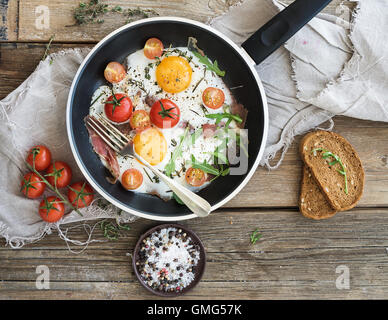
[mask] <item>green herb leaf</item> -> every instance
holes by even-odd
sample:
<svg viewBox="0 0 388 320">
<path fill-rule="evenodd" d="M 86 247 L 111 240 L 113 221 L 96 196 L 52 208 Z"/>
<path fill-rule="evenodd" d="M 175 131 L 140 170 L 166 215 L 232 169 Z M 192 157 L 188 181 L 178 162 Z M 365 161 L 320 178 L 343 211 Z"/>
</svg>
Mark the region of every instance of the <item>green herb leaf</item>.
<svg viewBox="0 0 388 320">
<path fill-rule="evenodd" d="M 255 229 L 255 231 L 253 231 L 250 237 L 251 244 L 255 244 L 262 236 L 259 232 L 258 229 Z"/>
<path fill-rule="evenodd" d="M 335 164 L 339 163 L 341 167 L 341 171 L 340 169 L 335 170 L 338 172 L 342 175 L 344 176 L 345 186 L 344 191 L 347 196 L 348 194 L 348 186 L 346 169 L 344 165 L 338 155 L 332 153 L 332 152 L 322 148 L 316 148 L 311 151 L 311 153 L 313 153 L 315 157 L 318 154 L 316 153 L 322 151 L 322 158 L 325 159 L 329 158 L 330 157 L 334 158 L 336 160 L 329 163 L 329 166 L 335 165 Z"/>
<path fill-rule="evenodd" d="M 187 126 L 183 135 L 180 139 L 180 141 L 178 145 L 174 150 L 172 153 L 171 158 L 169 162 L 165 167 L 165 171 L 167 176 L 171 177 L 172 174 L 175 170 L 175 164 L 177 159 L 182 153 L 182 151 L 183 143 L 185 139 L 188 132 L 188 128 Z"/>
<path fill-rule="evenodd" d="M 206 160 L 202 163 L 197 162 L 194 156 L 195 155 L 191 155 L 192 166 L 193 168 L 200 169 L 207 173 L 218 176 L 220 173 L 220 171 L 216 168 L 206 162 Z"/>
<path fill-rule="evenodd" d="M 220 123 L 222 119 L 229 119 L 234 120 L 239 123 L 243 122 L 240 116 L 229 113 L 216 113 L 214 114 L 206 114 L 206 117 L 212 119 L 216 119 L 216 124 L 218 124 Z M 228 126 L 230 123 L 229 121 Z"/>
<path fill-rule="evenodd" d="M 184 205 L 183 201 L 174 193 L 173 194 L 173 198 L 175 199 L 178 204 Z"/>
<path fill-rule="evenodd" d="M 216 74 L 220 76 L 224 76 L 226 72 L 219 69 L 217 60 L 213 61 L 215 62 L 213 64 L 206 55 L 201 55 L 198 51 L 194 51 L 193 49 L 192 53 L 198 58 L 200 62 L 204 64 L 208 70 L 215 72 Z"/>
</svg>

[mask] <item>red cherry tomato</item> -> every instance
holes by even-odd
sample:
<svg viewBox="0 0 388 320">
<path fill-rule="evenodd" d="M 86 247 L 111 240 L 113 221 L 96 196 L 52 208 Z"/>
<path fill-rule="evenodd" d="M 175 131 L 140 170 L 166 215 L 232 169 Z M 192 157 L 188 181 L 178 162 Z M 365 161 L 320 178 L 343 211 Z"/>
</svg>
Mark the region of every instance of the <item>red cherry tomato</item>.
<svg viewBox="0 0 388 320">
<path fill-rule="evenodd" d="M 131 116 L 133 111 L 133 107 L 131 99 L 124 94 L 118 93 L 120 94 L 115 94 L 109 97 L 106 102 L 104 107 L 105 113 L 108 119 L 112 121 L 117 123 L 121 123 L 127 121 Z"/>
<path fill-rule="evenodd" d="M 50 165 L 45 176 L 50 184 L 55 187 L 55 179 L 57 188 L 63 188 L 67 186 L 71 181 L 72 175 L 72 171 L 70 167 L 64 162 L 60 161 L 55 161 L 54 163 Z"/>
<path fill-rule="evenodd" d="M 51 223 L 56 222 L 62 218 L 64 214 L 64 206 L 61 200 L 55 196 L 51 196 L 41 201 L 39 208 L 39 213 L 41 217 L 44 221 L 49 222 Z"/>
<path fill-rule="evenodd" d="M 31 148 L 28 154 L 27 159 L 27 161 L 33 168 L 35 163 L 35 169 L 38 171 L 42 171 L 46 169 L 50 165 L 51 159 L 51 154 L 50 150 L 46 147 L 42 145 L 38 145 Z"/>
<path fill-rule="evenodd" d="M 197 187 L 202 186 L 205 182 L 207 177 L 206 174 L 203 170 L 197 168 L 193 168 L 191 167 L 186 171 L 185 178 L 187 183 L 192 186 Z"/>
<path fill-rule="evenodd" d="M 170 100 L 166 99 L 162 99 L 155 102 L 152 107 L 150 112 L 150 116 L 151 122 L 160 128 L 171 128 L 175 126 L 179 122 L 180 114 L 180 110 L 176 104 Z"/>
<path fill-rule="evenodd" d="M 222 90 L 218 88 L 209 87 L 204 90 L 202 97 L 203 101 L 203 102 L 207 107 L 212 109 L 216 109 L 220 108 L 223 104 L 225 100 L 225 96 L 223 91 Z"/>
<path fill-rule="evenodd" d="M 133 114 L 131 115 L 130 120 L 130 125 L 132 129 L 136 129 L 138 132 L 143 130 L 151 126 L 151 123 L 149 114 L 144 110 L 135 110 Z"/>
<path fill-rule="evenodd" d="M 164 47 L 162 42 L 159 39 L 155 38 L 151 38 L 147 40 L 144 47 L 144 54 L 147 58 L 152 59 L 156 58 L 154 57 L 159 57 L 162 55 Z"/>
<path fill-rule="evenodd" d="M 38 175 L 32 172 L 28 172 L 24 177 L 21 183 L 21 190 L 25 196 L 26 195 L 29 198 L 34 199 L 40 197 L 43 193 L 45 189 L 46 185 L 45 184 Z"/>
<path fill-rule="evenodd" d="M 104 76 L 107 81 L 111 83 L 116 83 L 121 81 L 125 77 L 126 73 L 124 66 L 117 62 L 109 62 L 104 71 Z"/>
<path fill-rule="evenodd" d="M 132 168 L 125 171 L 122 176 L 121 183 L 125 189 L 130 190 L 134 190 L 140 187 L 143 181 L 143 177 L 142 173 L 139 170 Z"/>
<path fill-rule="evenodd" d="M 81 181 L 73 184 L 69 186 L 68 197 L 69 202 L 74 206 L 77 208 L 81 208 L 89 206 L 92 201 L 94 197 L 94 193 L 93 190 L 90 185 L 85 182 Z"/>
</svg>

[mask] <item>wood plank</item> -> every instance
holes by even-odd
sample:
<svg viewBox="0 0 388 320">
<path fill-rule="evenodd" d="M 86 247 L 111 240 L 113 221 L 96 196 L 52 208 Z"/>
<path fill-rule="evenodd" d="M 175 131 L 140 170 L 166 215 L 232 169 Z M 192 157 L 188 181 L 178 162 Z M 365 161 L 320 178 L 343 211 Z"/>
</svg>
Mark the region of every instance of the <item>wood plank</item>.
<svg viewBox="0 0 388 320">
<path fill-rule="evenodd" d="M 289 298 L 345 298 L 386 298 L 388 288 L 387 255 L 388 238 L 386 231 L 388 226 L 387 209 L 358 209 L 339 214 L 329 220 L 318 222 L 304 218 L 300 213 L 289 210 L 256 210 L 226 211 L 213 214 L 208 219 L 198 219 L 183 223 L 196 231 L 205 244 L 207 252 L 207 268 L 203 279 L 197 288 L 184 298 L 219 298 L 232 299 L 236 298 L 235 291 L 239 291 L 238 299 Z M 39 242 L 19 250 L 0 249 L 0 298 L 44 298 L 72 298 L 144 299 L 152 297 L 142 288 L 133 275 L 130 258 L 127 253 L 132 251 L 137 239 L 144 230 L 156 223 L 145 220 L 140 220 L 132 224 L 132 230 L 126 233 L 127 237 L 122 238 L 115 242 L 92 244 L 81 256 L 70 253 L 54 233 Z M 51 287 L 49 292 L 35 289 L 36 269 L 37 265 L 47 265 L 50 269 Z M 335 271 L 339 265 L 348 266 L 350 273 L 350 290 L 337 290 L 335 284 L 338 275 Z M 254 246 L 249 243 L 249 234 L 257 226 L 263 236 Z M 234 221 L 231 225 L 230 218 Z"/>
<path fill-rule="evenodd" d="M 1 15 L 0 24 L 0 41 L 16 41 L 18 34 L 18 0 L 2 0 L 0 3 L 0 17 Z"/>
<path fill-rule="evenodd" d="M 112 31 L 126 23 L 126 18 L 119 14 L 115 13 L 109 13 L 103 16 L 104 23 L 100 24 L 74 25 L 75 21 L 73 17 L 74 8 L 78 7 L 81 0 L 73 0 L 64 2 L 60 0 L 20 0 L 19 13 L 19 41 L 47 41 L 54 33 L 56 41 L 98 41 Z M 210 18 L 221 14 L 227 11 L 230 6 L 239 2 L 239 0 L 224 1 L 210 0 L 185 1 L 181 0 L 168 1 L 160 0 L 156 1 L 152 0 L 143 0 L 137 1 L 128 5 L 128 1 L 122 0 L 116 1 L 104 1 L 112 8 L 118 5 L 124 9 L 130 8 L 133 9 L 139 7 L 143 9 L 150 9 L 154 10 L 161 16 L 174 16 L 185 17 L 200 21 L 205 22 Z M 35 11 L 40 5 L 46 7 L 49 13 L 49 25 L 45 28 L 41 28 L 42 24 L 38 23 L 39 30 L 35 21 L 42 15 Z M 323 12 L 338 14 L 343 14 L 337 9 L 342 0 L 334 0 Z M 351 7 L 355 5 L 349 1 L 344 2 Z M 287 0 L 288 4 L 293 0 Z"/>
<path fill-rule="evenodd" d="M 19 40 L 24 41 L 35 41 L 48 40 L 54 33 L 56 41 L 98 41 L 109 33 L 125 24 L 128 18 L 122 14 L 110 12 L 106 14 L 101 18 L 105 21 L 101 24 L 96 23 L 84 25 L 76 25 L 73 16 L 74 9 L 79 6 L 80 0 L 63 1 L 59 0 L 20 0 L 20 19 Z M 173 1 L 160 1 L 144 0 L 129 4 L 128 1 L 122 0 L 118 1 L 101 1 L 109 5 L 109 9 L 119 5 L 123 10 L 139 8 L 155 10 L 159 16 L 170 16 L 189 17 L 192 19 L 206 22 L 208 18 L 225 12 L 228 6 L 238 1 L 226 1 L 228 2 L 202 0 L 192 1 L 177 0 Z M 36 20 L 35 10 L 37 6 L 44 6 L 48 8 L 50 17 L 50 23 L 48 27 L 40 30 L 37 29 L 35 24 Z"/>
<path fill-rule="evenodd" d="M 364 165 L 366 173 L 366 183 L 364 193 L 359 205 L 367 207 L 381 207 L 388 206 L 388 123 L 365 121 L 342 117 L 335 117 L 335 131 L 343 135 L 352 143 L 359 154 Z M 297 147 L 300 137 L 292 145 L 279 169 L 272 171 L 263 168 L 259 168 L 245 188 L 233 199 L 224 206 L 228 207 L 297 207 L 301 170 L 301 161 L 297 152 Z M 35 68 L 42 57 L 45 50 L 45 44 L 23 43 L 1 43 L 0 48 L 1 58 L 0 63 L 0 99 L 19 85 Z M 50 52 L 54 52 L 75 46 L 71 44 L 53 44 Z M 82 46 L 93 46 L 90 44 L 84 44 Z"/>
</svg>

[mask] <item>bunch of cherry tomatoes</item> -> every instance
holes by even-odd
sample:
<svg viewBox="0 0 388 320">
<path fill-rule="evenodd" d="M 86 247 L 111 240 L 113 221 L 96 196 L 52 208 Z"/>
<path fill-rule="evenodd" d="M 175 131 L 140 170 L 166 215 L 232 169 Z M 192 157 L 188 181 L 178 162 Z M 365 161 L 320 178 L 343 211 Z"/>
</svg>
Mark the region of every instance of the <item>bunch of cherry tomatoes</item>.
<svg viewBox="0 0 388 320">
<path fill-rule="evenodd" d="M 51 162 L 52 157 L 49 149 L 43 145 L 37 145 L 30 149 L 26 160 L 30 169 L 36 169 L 25 174 L 21 183 L 21 192 L 27 197 L 31 199 L 39 198 L 44 192 L 47 185 L 59 195 L 58 189 L 68 188 L 67 195 L 67 199 L 71 206 L 76 209 L 85 207 L 90 205 L 94 197 L 94 192 L 90 185 L 83 181 L 76 182 L 70 185 L 72 177 L 72 171 L 69 165 L 62 161 L 55 161 Z M 64 200 L 56 196 L 44 197 L 39 206 L 39 214 L 43 220 L 51 223 L 59 220 L 63 217 L 65 209 Z"/>
</svg>

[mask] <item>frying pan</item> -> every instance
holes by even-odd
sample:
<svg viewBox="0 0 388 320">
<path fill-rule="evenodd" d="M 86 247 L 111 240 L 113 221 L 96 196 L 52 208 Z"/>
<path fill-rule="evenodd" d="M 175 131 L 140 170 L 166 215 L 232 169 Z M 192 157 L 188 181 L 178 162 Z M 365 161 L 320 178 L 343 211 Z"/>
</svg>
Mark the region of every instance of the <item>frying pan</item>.
<svg viewBox="0 0 388 320">
<path fill-rule="evenodd" d="M 105 179 L 109 174 L 98 157 L 93 151 L 83 119 L 89 112 L 89 106 L 92 95 L 97 88 L 105 83 L 103 72 L 109 61 L 123 61 L 130 54 L 142 48 L 147 39 L 154 37 L 161 39 L 164 44 L 172 44 L 173 47 L 186 46 L 189 37 L 197 38 L 199 46 L 212 61 L 217 60 L 221 69 L 227 70 L 223 80 L 229 88 L 238 87 L 233 93 L 237 101 L 248 109 L 248 117 L 245 128 L 248 129 L 248 171 L 243 175 L 230 175 L 218 178 L 198 193 L 211 204 L 213 211 L 231 199 L 244 187 L 255 171 L 263 154 L 268 130 L 268 113 L 266 97 L 263 86 L 254 66 L 262 61 L 287 40 L 326 6 L 331 0 L 297 0 L 268 22 L 239 47 L 224 35 L 207 25 L 187 19 L 174 17 L 160 17 L 141 20 L 121 27 L 104 38 L 94 47 L 81 64 L 74 78 L 68 97 L 66 119 L 68 137 L 74 157 L 83 174 L 94 189 L 110 202 L 125 211 L 144 218 L 163 221 L 175 221 L 195 218 L 188 208 L 173 201 L 165 202 L 152 195 L 130 192 L 121 187 L 119 183 L 112 185 Z"/>
</svg>

